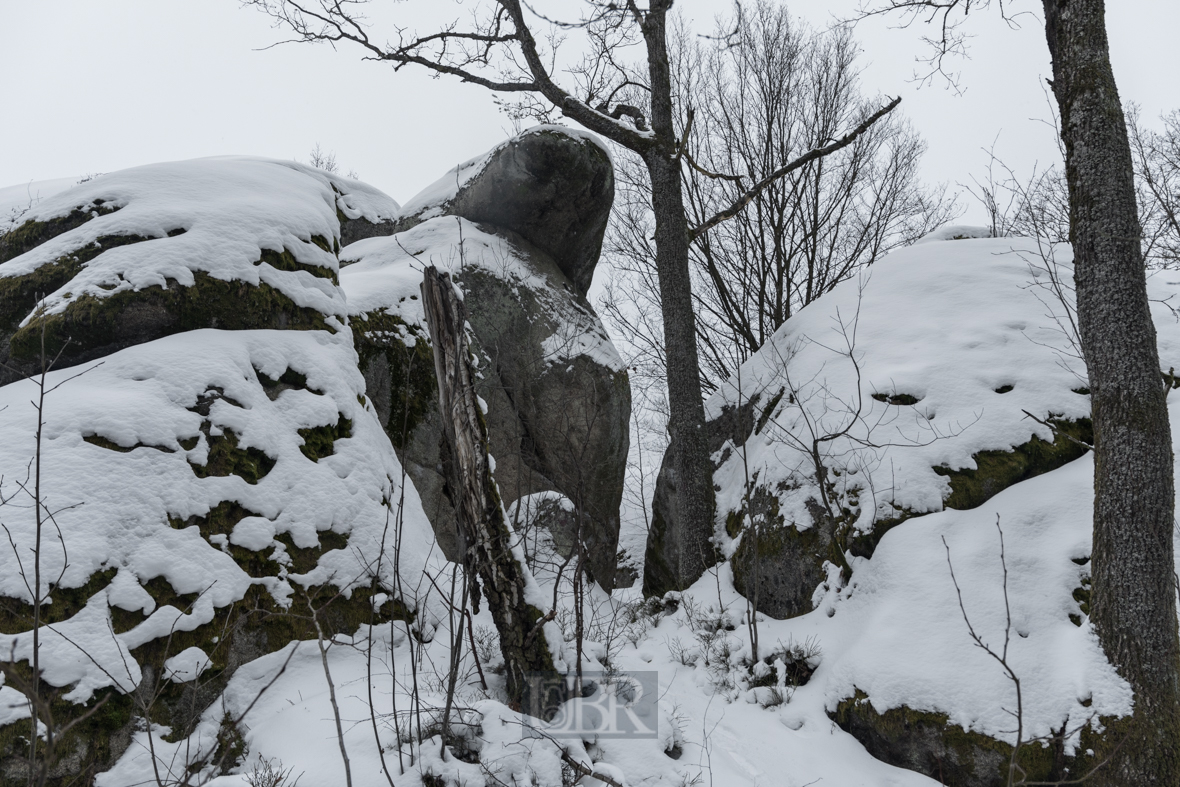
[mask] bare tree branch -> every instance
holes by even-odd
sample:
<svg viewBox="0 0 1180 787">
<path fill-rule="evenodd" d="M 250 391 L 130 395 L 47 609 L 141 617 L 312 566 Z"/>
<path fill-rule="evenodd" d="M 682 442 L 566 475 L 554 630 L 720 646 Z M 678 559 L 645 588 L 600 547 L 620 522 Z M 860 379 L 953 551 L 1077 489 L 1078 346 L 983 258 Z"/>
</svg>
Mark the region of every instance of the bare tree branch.
<svg viewBox="0 0 1180 787">
<path fill-rule="evenodd" d="M 695 240 L 710 229 L 735 216 L 747 205 L 776 180 L 814 160 L 824 157 L 849 145 L 868 130 L 871 126 L 898 106 L 902 100 L 899 96 L 864 120 L 861 124 L 837 140 L 825 146 L 814 148 L 791 162 L 781 167 L 755 184 L 726 209 L 716 214 L 690 231 L 690 240 Z"/>
</svg>

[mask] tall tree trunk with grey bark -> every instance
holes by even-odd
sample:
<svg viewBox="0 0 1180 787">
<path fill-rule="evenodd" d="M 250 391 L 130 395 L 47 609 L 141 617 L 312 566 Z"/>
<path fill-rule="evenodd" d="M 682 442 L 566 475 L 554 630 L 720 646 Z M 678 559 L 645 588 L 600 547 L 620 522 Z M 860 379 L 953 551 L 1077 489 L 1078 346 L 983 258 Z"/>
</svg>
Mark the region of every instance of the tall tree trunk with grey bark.
<svg viewBox="0 0 1180 787">
<path fill-rule="evenodd" d="M 1171 434 L 1141 251 L 1130 148 L 1122 109 L 1109 58 L 1103 0 L 1043 0 L 1047 39 L 1053 63 L 1053 89 L 1060 111 L 1069 191 L 1079 334 L 1089 374 L 1094 430 L 1095 487 L 1091 619 L 1107 656 L 1135 691 L 1133 716 L 1108 725 L 1103 740 L 1092 743 L 1097 761 L 1109 760 L 1094 775 L 1096 783 L 1114 785 L 1180 785 L 1180 643 L 1177 632 L 1173 552 L 1174 500 Z"/>
<path fill-rule="evenodd" d="M 712 464 L 708 455 L 689 267 L 690 232 L 684 205 L 679 154 L 674 124 L 671 72 L 667 48 L 666 14 L 672 2 L 653 2 L 642 27 L 646 43 L 651 93 L 651 123 L 658 142 L 642 154 L 650 175 L 655 229 L 656 258 L 666 350 L 670 422 L 680 521 L 678 564 L 670 566 L 681 589 L 693 583 L 714 560 L 713 533 L 714 498 Z"/>
</svg>

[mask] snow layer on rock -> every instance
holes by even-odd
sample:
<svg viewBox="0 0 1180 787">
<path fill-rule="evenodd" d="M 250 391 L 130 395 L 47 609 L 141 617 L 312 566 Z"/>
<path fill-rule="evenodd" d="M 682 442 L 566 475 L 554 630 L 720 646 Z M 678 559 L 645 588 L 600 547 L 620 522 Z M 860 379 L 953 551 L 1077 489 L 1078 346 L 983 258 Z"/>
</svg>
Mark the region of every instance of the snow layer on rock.
<svg viewBox="0 0 1180 787">
<path fill-rule="evenodd" d="M 43 200 L 76 186 L 80 178 L 72 177 L 29 182 L 0 188 L 0 234 L 24 221 L 24 214 Z"/>
<path fill-rule="evenodd" d="M 940 241 L 988 238 L 995 237 L 992 228 L 983 226 L 971 225 L 945 225 L 934 230 L 915 241 L 914 245 Z"/>
<path fill-rule="evenodd" d="M 76 209 L 96 213 L 95 218 L 1 265 L 0 277 L 23 275 L 109 235 L 138 235 L 152 240 L 109 249 L 87 264 L 79 274 L 45 300 L 50 311 L 59 311 L 84 294 L 102 298 L 118 292 L 154 286 L 193 285 L 195 272 L 201 271 L 217 279 L 269 284 L 301 306 L 339 317 L 344 314 L 343 298 L 329 279 L 304 271 L 281 271 L 259 261 L 262 250 L 290 251 L 299 263 L 336 273 L 338 265 L 335 255 L 313 243 L 312 238 L 339 239 L 338 207 L 348 218 L 388 219 L 398 211 L 397 203 L 372 187 L 293 162 L 243 157 L 223 157 L 148 165 L 102 175 L 36 203 L 21 219 L 42 221 L 67 215 Z M 97 215 L 99 206 L 115 212 Z"/>
<path fill-rule="evenodd" d="M 842 503 L 860 514 L 856 526 L 862 532 L 901 511 L 940 511 L 950 490 L 948 479 L 932 470 L 936 467 L 975 468 L 974 454 L 987 450 L 1007 451 L 1036 437 L 1052 442 L 1052 430 L 1025 415 L 1071 419 L 1088 418 L 1090 407 L 1084 368 L 1071 344 L 1065 310 L 1053 293 L 1050 269 L 1061 283 L 1073 282 L 1069 248 L 1044 249 L 1055 256 L 1046 264 L 1035 241 L 1015 238 L 935 241 L 895 251 L 859 279 L 845 282 L 791 318 L 751 360 L 705 404 L 708 416 L 757 397 L 754 418 L 766 422 L 741 448 L 733 445 L 717 474 L 719 514 L 741 509 L 745 459 L 761 486 L 779 490 L 780 505 L 787 522 L 806 529 L 811 521 L 804 502 L 816 494 L 808 452 L 813 437 L 837 434 L 849 426 L 848 434 L 820 445 Z M 1180 365 L 1180 328 L 1171 307 L 1180 288 L 1175 276 L 1160 274 L 1150 280 L 1163 368 Z M 765 409 L 782 392 L 771 415 Z"/>
<path fill-rule="evenodd" d="M 46 399 L 41 490 L 61 532 L 46 533 L 42 557 L 43 583 L 61 575 L 61 588 L 80 587 L 97 570 L 118 569 L 115 579 L 70 620 L 43 630 L 45 679 L 56 686 L 75 685 L 68 698 L 84 701 L 94 689 L 116 682 L 126 690 L 141 678 L 128 650 L 173 631 L 188 631 L 212 620 L 216 611 L 242 598 L 251 584 L 261 584 L 283 605 L 292 594 L 294 585 L 334 584 L 346 590 L 364 582 L 376 569 L 365 556 L 375 554 L 392 520 L 383 499 L 397 499 L 402 471 L 371 406 L 360 402 L 364 387 L 348 332 L 202 330 L 172 336 L 117 352 L 98 363 L 50 373 L 45 384 L 56 389 Z M 329 530 L 349 536 L 348 548 L 325 552 L 309 575 L 293 575 L 284 566 L 273 576 L 252 578 L 220 547 L 205 538 L 197 526 L 177 527 L 175 522 L 205 515 L 222 501 L 233 501 L 257 516 L 242 521 L 251 532 L 233 540 L 287 565 L 286 548 L 273 537 L 287 533 L 298 548 L 319 545 L 319 533 Z M 9 483 L 21 478 L 36 451 L 35 383 L 26 381 L 0 387 L 0 472 Z M 273 468 L 254 485 L 238 475 L 198 477 L 193 468 L 208 461 L 209 439 L 202 423 L 212 437 L 232 431 L 241 449 L 257 449 L 274 461 Z M 402 572 L 419 577 L 433 548 L 433 537 L 415 491 L 407 484 L 402 522 Z M 351 437 L 336 439 L 333 453 L 314 462 L 301 451 L 300 429 L 335 425 L 341 417 L 351 422 Z M 0 511 L 18 549 L 26 550 L 35 537 L 32 510 L 18 501 Z M 141 585 L 163 576 L 178 594 L 198 594 L 190 609 L 158 608 Z M 0 556 L 0 595 L 30 598 L 10 551 Z M 141 624 L 115 637 L 108 627 L 110 605 L 151 613 Z M 288 369 L 306 376 L 306 389 L 284 390 L 272 400 L 259 378 L 279 379 Z M 0 635 L 0 648 L 26 658 L 32 640 L 26 635 Z M 202 396 L 214 398 L 207 417 L 194 411 Z M 85 440 L 97 437 L 128 450 L 118 451 Z"/>
<path fill-rule="evenodd" d="M 501 279 L 514 288 L 527 288 L 537 297 L 555 329 L 543 346 L 548 363 L 560 363 L 583 355 L 616 372 L 625 367 L 599 318 L 578 301 L 577 297 L 528 263 L 506 238 L 486 232 L 467 220 L 452 216 L 439 216 L 396 235 L 364 239 L 351 244 L 341 251 L 341 285 L 347 296 L 349 314 L 355 317 L 379 310 L 400 317 L 408 325 L 426 328 L 420 295 L 423 268 L 432 265 L 461 279 L 463 269 L 475 269 Z"/>
<path fill-rule="evenodd" d="M 424 220 L 443 215 L 444 206 L 456 197 L 471 180 L 483 172 L 495 153 L 528 135 L 542 133 L 559 133 L 586 144 L 596 145 L 610 156 L 610 149 L 596 136 L 588 132 L 559 125 L 544 124 L 529 129 L 499 144 L 487 152 L 458 165 L 410 199 L 401 210 L 401 217 L 417 217 Z"/>
<path fill-rule="evenodd" d="M 180 683 L 190 682 L 197 679 L 212 663 L 207 654 L 199 648 L 194 646 L 186 649 L 165 661 L 164 666 L 164 675 L 173 682 Z"/>
</svg>

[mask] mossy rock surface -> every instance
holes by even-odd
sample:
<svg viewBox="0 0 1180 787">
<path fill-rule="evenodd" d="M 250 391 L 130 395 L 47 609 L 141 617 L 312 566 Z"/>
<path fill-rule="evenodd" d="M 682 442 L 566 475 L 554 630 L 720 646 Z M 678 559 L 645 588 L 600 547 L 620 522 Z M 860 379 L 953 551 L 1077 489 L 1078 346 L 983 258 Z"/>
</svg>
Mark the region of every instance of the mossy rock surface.
<svg viewBox="0 0 1180 787">
<path fill-rule="evenodd" d="M 352 317 L 350 323 L 359 360 L 359 367 L 366 380 L 366 396 L 376 411 L 380 422 L 396 451 L 403 468 L 417 491 L 443 554 L 453 562 L 462 562 L 465 549 L 460 536 L 455 510 L 446 491 L 445 461 L 433 353 L 426 330 L 415 325 L 408 325 L 401 317 L 378 310 Z"/>
<path fill-rule="evenodd" d="M 757 611 L 778 619 L 787 619 L 813 611 L 812 598 L 816 589 L 825 579 L 824 562 L 830 560 L 839 565 L 840 559 L 833 560 L 834 536 L 832 524 L 818 505 L 812 507 L 814 521 L 801 530 L 796 523 L 786 523 L 780 513 L 777 496 L 764 488 L 756 487 L 750 499 L 754 520 L 760 523 L 756 529 L 741 529 L 741 523 L 746 520 L 745 511 L 730 515 L 731 535 L 741 534 L 742 539 L 732 558 L 734 585 L 738 592 L 755 602 Z"/>
<path fill-rule="evenodd" d="M 889 764 L 921 773 L 948 787 L 1006 787 L 1009 783 L 1009 768 L 1012 752 L 1011 744 L 951 724 L 946 713 L 919 711 L 903 706 L 878 713 L 861 690 L 857 690 L 855 696 L 842 701 L 830 715 L 839 727 L 857 739 L 873 757 Z M 1073 764 L 1058 740 L 1047 745 L 1037 742 L 1025 744 L 1019 750 L 1017 761 L 1028 783 L 1052 783 L 1071 778 L 1067 770 Z"/>
<path fill-rule="evenodd" d="M 415 431 L 426 418 L 431 409 L 437 409 L 437 383 L 435 375 L 433 350 L 424 329 L 408 325 L 401 317 L 379 310 L 352 317 L 350 323 L 359 360 L 359 367 L 366 380 L 366 395 L 372 402 L 384 429 L 397 449 L 404 449 Z"/>
<path fill-rule="evenodd" d="M 108 769 L 130 747 L 135 727 L 133 698 L 111 689 L 98 690 L 88 703 L 79 705 L 63 699 L 65 691 L 40 681 L 39 692 L 46 699 L 54 719 L 81 720 L 58 740 L 58 756 L 45 781 L 46 787 L 72 787 L 76 785 L 92 785 L 97 775 Z M 27 751 L 31 725 L 26 719 L 0 728 L 0 787 L 28 787 Z M 17 664 L 18 669 L 24 668 L 22 677 L 28 679 L 31 672 L 24 664 Z"/>
<path fill-rule="evenodd" d="M 0 263 L 13 259 L 56 237 L 79 227 L 94 218 L 115 212 L 118 208 L 108 205 L 100 198 L 87 205 L 79 205 L 67 214 L 43 221 L 28 220 L 0 236 Z"/>
<path fill-rule="evenodd" d="M 42 350 L 47 358 L 57 358 L 56 369 L 101 358 L 124 348 L 177 333 L 204 328 L 236 329 L 329 329 L 325 315 L 315 309 L 299 306 L 289 297 L 268 284 L 221 280 L 199 270 L 193 272 L 194 282 L 189 287 L 169 279 L 165 285 L 101 295 L 86 293 L 68 300 L 61 312 L 38 313 L 39 300 L 62 290 L 93 260 L 113 248 L 160 239 L 132 234 L 105 235 L 23 275 L 0 276 L 0 386 L 40 371 Z M 113 209 L 104 210 L 101 204 L 88 210 L 76 209 L 69 215 L 43 222 L 27 222 L 0 238 L 0 263 L 8 256 L 18 256 Z M 255 264 L 290 272 L 302 271 L 338 284 L 337 272 L 329 268 L 301 263 L 290 250 L 262 249 Z M 310 241 L 331 254 L 336 241 L 315 234 Z M 179 228 L 166 233 L 167 238 L 186 232 Z"/>
<path fill-rule="evenodd" d="M 348 419 L 341 415 L 336 424 L 304 428 L 297 431 L 304 442 L 300 451 L 308 458 L 316 462 L 323 458 L 333 455 L 335 451 L 335 441 L 352 437 L 352 422 Z"/>
<path fill-rule="evenodd" d="M 0 361 L 16 368 L 22 374 L 31 374 L 40 368 L 42 332 L 48 357 L 61 353 L 57 367 L 66 367 L 105 357 L 121 349 L 178 333 L 205 328 L 232 330 L 268 329 L 305 330 L 332 330 L 324 314 L 310 307 L 302 307 L 265 282 L 256 286 L 243 281 L 223 281 L 198 270 L 193 286 L 183 286 L 172 280 L 167 287 L 151 287 L 136 291 L 121 291 L 105 297 L 85 295 L 72 300 L 63 312 L 37 315 L 11 334 L 0 334 Z M 0 371 L 0 385 L 18 379 L 20 374 Z"/>
<path fill-rule="evenodd" d="M 924 512 L 898 508 L 892 516 L 876 520 L 872 530 L 864 533 L 846 532 L 846 526 L 854 518 L 851 511 L 844 510 L 841 523 L 824 524 L 828 518 L 819 505 L 810 506 L 813 522 L 801 531 L 789 523 L 771 526 L 761 533 L 756 551 L 752 539 L 744 538 L 733 558 L 735 588 L 748 597 L 755 591 L 751 577 L 758 574 L 758 610 L 777 618 L 790 617 L 811 611 L 810 599 L 815 588 L 824 580 L 823 562 L 844 566 L 844 553 L 869 559 L 885 533 L 903 522 Z M 945 508 L 960 509 L 975 508 L 1009 486 L 1058 468 L 1084 454 L 1092 440 L 1092 425 L 1088 418 L 1072 421 L 1053 419 L 1059 433 L 1052 443 L 1036 437 L 1010 451 L 985 451 L 974 454 L 977 469 L 934 468 L 935 472 L 950 479 L 951 491 L 945 502 Z M 670 575 L 666 556 L 668 535 L 663 513 L 673 509 L 669 498 L 662 497 L 658 481 L 654 511 L 662 527 L 648 543 L 648 562 L 657 557 L 649 577 L 645 571 L 645 594 L 649 584 L 656 590 L 677 588 L 664 585 Z M 778 504 L 772 493 L 756 487 L 754 507 L 764 509 L 766 522 L 776 522 Z M 729 521 L 742 523 L 744 512 L 730 512 Z M 731 528 L 730 537 L 737 537 L 740 528 Z"/>
<path fill-rule="evenodd" d="M 93 243 L 40 266 L 26 275 L 0 277 L 0 328 L 9 333 L 16 330 L 24 319 L 34 312 L 40 300 L 63 287 L 84 268 L 87 263 L 109 249 L 146 241 L 151 239 L 137 235 L 111 235 L 98 238 Z"/>
<path fill-rule="evenodd" d="M 218 699 L 238 667 L 297 641 L 316 639 L 317 633 L 308 604 L 315 608 L 325 637 L 355 633 L 360 626 L 395 619 L 411 621 L 414 615 L 397 600 L 385 600 L 378 610 L 373 603 L 375 586 L 358 587 L 345 596 L 333 585 L 299 587 L 290 607 L 279 605 L 262 584 L 255 584 L 234 604 L 218 610 L 214 620 L 191 631 L 174 631 L 170 636 L 154 639 L 130 651 L 142 668 L 143 680 L 134 696 L 102 688 L 89 703 L 75 704 L 61 698 L 69 689 L 39 683 L 43 696 L 49 697 L 56 724 L 64 725 L 84 715 L 101 700 L 105 703 L 99 712 L 72 729 L 61 741 L 59 763 L 45 783 L 51 787 L 91 783 L 95 775 L 109 769 L 129 746 L 136 724 L 146 705 L 151 721 L 173 728 L 165 740 L 181 740 L 192 732 L 207 707 Z M 53 602 L 44 608 L 43 624 L 67 619 L 104 591 L 116 573 L 114 568 L 97 571 L 81 588 L 53 590 Z M 0 727 L 0 787 L 26 786 L 22 740 L 27 741 L 28 721 Z M 238 521 L 255 514 L 234 501 L 224 501 L 204 516 L 170 520 L 173 527 L 197 526 L 205 537 L 230 534 Z M 196 681 L 175 684 L 162 675 L 164 661 L 190 647 L 200 648 L 212 662 Z M 292 573 L 304 573 L 314 568 L 321 553 L 347 547 L 348 536 L 323 530 L 319 548 L 287 548 Z M 179 594 L 162 576 L 140 583 L 159 607 L 170 606 L 187 613 L 197 601 L 199 593 Z M 267 553 L 231 546 L 230 551 L 238 564 L 254 578 L 276 577 L 281 566 Z M 16 634 L 31 627 L 31 605 L 17 599 L 0 598 L 0 631 Z M 115 633 L 128 632 L 148 618 L 143 612 L 110 607 Z M 31 676 L 27 663 L 19 662 L 16 667 Z"/>
<path fill-rule="evenodd" d="M 977 467 L 956 469 L 936 466 L 935 472 L 948 478 L 952 492 L 944 501 L 945 508 L 964 510 L 977 507 L 1005 489 L 1019 482 L 1054 470 L 1082 456 L 1093 443 L 1093 428 L 1090 419 L 1069 420 L 1049 418 L 1057 431 L 1051 443 L 1034 435 L 1031 440 L 1008 451 L 988 450 L 972 455 Z"/>
</svg>

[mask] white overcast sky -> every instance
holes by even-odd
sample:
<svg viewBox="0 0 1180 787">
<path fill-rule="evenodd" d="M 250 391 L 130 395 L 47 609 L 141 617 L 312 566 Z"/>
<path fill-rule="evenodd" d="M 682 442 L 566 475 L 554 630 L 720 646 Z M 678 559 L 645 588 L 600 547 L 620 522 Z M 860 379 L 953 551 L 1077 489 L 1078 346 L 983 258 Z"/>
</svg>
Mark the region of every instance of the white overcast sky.
<svg viewBox="0 0 1180 787">
<path fill-rule="evenodd" d="M 314 144 L 335 152 L 339 163 L 403 202 L 458 162 L 478 154 L 511 133 L 511 126 L 483 89 L 362 60 L 355 49 L 291 45 L 262 50 L 282 37 L 258 11 L 240 8 L 237 0 L 0 0 L 0 71 L 4 85 L 0 114 L 0 186 L 108 171 L 150 162 L 225 154 L 251 154 L 305 160 Z M 972 15 L 970 60 L 956 61 L 965 93 L 957 95 L 940 84 L 919 89 L 911 80 L 922 29 L 890 29 L 898 20 L 864 22 L 858 27 L 866 94 L 903 95 L 901 108 L 930 144 L 923 172 L 930 181 L 964 182 L 987 162 L 981 150 L 999 135 L 997 153 L 1020 168 L 1055 157 L 1051 132 L 1041 121 L 1050 115 L 1041 86 L 1050 68 L 1036 0 L 1015 0 L 1008 7 L 1029 12 L 1014 31 L 1000 20 L 997 7 Z M 1175 35 L 1180 28 L 1180 3 L 1175 0 L 1119 0 L 1106 4 L 1113 62 L 1122 98 L 1140 103 L 1147 120 L 1180 107 Z M 373 11 L 415 26 L 420 8 L 430 15 L 465 15 L 474 0 L 374 0 Z M 855 9 L 855 0 L 788 2 L 794 12 L 821 26 Z M 681 0 L 676 6 L 703 31 L 732 4 L 727 0 Z M 536 0 L 542 10 L 558 0 Z"/>
</svg>

